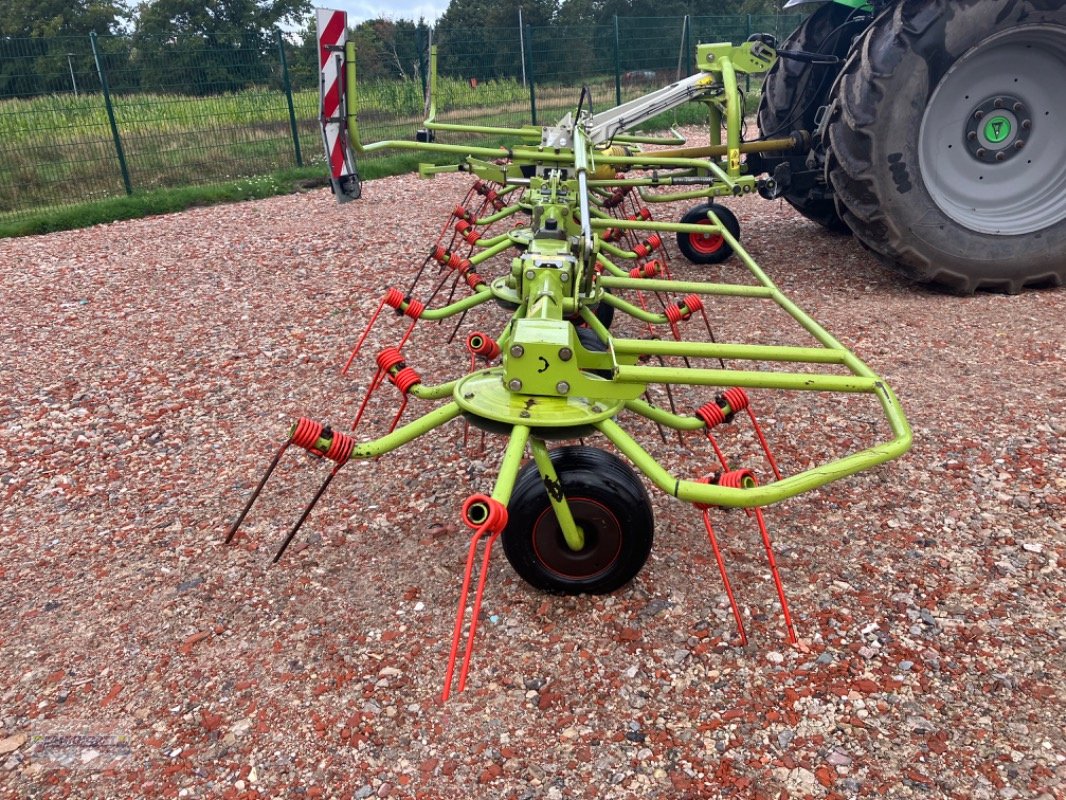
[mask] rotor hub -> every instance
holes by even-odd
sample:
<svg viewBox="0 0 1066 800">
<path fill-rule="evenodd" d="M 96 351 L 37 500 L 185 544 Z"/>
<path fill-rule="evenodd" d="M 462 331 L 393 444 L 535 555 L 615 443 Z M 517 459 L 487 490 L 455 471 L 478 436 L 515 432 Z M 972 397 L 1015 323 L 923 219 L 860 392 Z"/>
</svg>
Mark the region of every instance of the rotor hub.
<svg viewBox="0 0 1066 800">
<path fill-rule="evenodd" d="M 1022 99 L 1011 95 L 1004 94 L 990 97 L 978 105 L 968 117 L 965 129 L 966 148 L 973 158 L 984 164 L 1004 163 L 1020 154 L 1032 133 L 1033 123 L 1031 111 Z"/>
</svg>

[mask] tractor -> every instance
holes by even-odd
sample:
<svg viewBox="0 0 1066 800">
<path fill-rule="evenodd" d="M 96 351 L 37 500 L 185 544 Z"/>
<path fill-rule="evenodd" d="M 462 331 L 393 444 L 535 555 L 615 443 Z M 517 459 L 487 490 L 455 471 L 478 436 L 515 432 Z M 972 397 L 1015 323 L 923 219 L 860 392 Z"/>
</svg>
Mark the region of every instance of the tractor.
<svg viewBox="0 0 1066 800">
<path fill-rule="evenodd" d="M 821 3 L 778 48 L 778 61 L 766 76 L 758 112 L 760 136 L 769 140 L 794 130 L 811 132 L 806 152 L 755 153 L 747 157 L 751 171 L 775 176 L 764 196 L 783 197 L 803 215 L 831 231 L 850 232 L 877 255 L 918 281 L 936 283 L 963 294 L 983 289 L 1013 293 L 1028 287 L 1061 285 L 1066 277 L 1066 138 L 1057 125 L 1066 117 L 1066 3 L 1056 0 L 835 0 Z M 814 0 L 789 0 L 785 8 L 811 4 Z"/>
</svg>

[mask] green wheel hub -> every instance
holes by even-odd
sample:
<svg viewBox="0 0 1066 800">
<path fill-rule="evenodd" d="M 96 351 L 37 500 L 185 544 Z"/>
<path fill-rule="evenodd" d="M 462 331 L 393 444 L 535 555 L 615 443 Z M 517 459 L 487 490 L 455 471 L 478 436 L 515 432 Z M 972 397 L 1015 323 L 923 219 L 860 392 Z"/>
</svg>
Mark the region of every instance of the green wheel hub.
<svg viewBox="0 0 1066 800">
<path fill-rule="evenodd" d="M 1034 124 L 1032 113 L 1023 99 L 1012 95 L 999 95 L 988 98 L 978 105 L 969 116 L 966 125 L 966 149 L 975 160 L 983 164 L 1002 164 L 1022 154 Z"/>
</svg>

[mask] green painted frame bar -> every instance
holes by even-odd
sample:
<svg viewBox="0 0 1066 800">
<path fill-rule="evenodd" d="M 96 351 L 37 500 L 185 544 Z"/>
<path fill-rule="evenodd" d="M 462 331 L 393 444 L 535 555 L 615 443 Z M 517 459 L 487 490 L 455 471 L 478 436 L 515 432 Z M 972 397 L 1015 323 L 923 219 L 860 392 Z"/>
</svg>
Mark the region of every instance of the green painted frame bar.
<svg viewBox="0 0 1066 800">
<path fill-rule="evenodd" d="M 595 426 L 661 490 L 686 502 L 725 507 L 746 508 L 769 505 L 798 495 L 836 480 L 871 468 L 900 456 L 910 448 L 912 435 L 897 398 L 882 381 L 873 381 L 872 391 L 880 401 L 895 437 L 892 441 L 869 448 L 775 482 L 750 488 L 736 489 L 677 478 L 664 468 L 616 423 L 610 419 L 599 421 Z"/>
<path fill-rule="evenodd" d="M 357 443 L 353 448 L 350 458 L 363 459 L 376 457 L 392 451 L 412 441 L 459 416 L 462 412 L 457 402 L 453 401 L 395 430 L 391 433 L 372 441 Z"/>
<path fill-rule="evenodd" d="M 491 497 L 504 505 L 508 504 L 521 466 L 527 444 L 530 440 L 531 428 L 521 425 L 514 425 L 497 474 Z"/>
<path fill-rule="evenodd" d="M 544 440 L 533 437 L 530 441 L 530 448 L 540 475 L 545 485 L 549 499 L 567 546 L 574 552 L 578 552 L 584 547 L 585 539 L 584 532 L 574 518 L 562 489 L 560 480 L 552 462 Z M 550 487 L 559 487 L 558 495 L 554 494 Z"/>
</svg>

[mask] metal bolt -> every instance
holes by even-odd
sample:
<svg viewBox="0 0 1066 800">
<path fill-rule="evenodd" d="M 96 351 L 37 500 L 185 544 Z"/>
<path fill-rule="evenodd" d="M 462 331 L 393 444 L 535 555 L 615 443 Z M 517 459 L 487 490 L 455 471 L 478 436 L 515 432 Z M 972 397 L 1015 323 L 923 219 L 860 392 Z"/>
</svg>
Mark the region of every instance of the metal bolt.
<svg viewBox="0 0 1066 800">
<path fill-rule="evenodd" d="M 1032 122 L 1029 118 L 1022 121 L 1021 125 L 1024 130 L 1030 130 L 1032 127 Z"/>
<path fill-rule="evenodd" d="M 987 154 L 987 152 L 985 148 L 978 148 L 976 152 L 977 157 L 980 158 L 984 158 Z"/>
<path fill-rule="evenodd" d="M 561 361 L 566 362 L 572 358 L 573 354 L 570 348 L 565 347 L 560 349 L 558 354 Z"/>
<path fill-rule="evenodd" d="M 979 109 L 974 113 L 975 118 L 979 120 L 982 119 L 985 113 L 983 110 Z"/>
<path fill-rule="evenodd" d="M 562 272 L 559 277 L 560 278 L 560 282 L 565 284 L 569 282 L 570 276 L 568 272 Z"/>
<path fill-rule="evenodd" d="M 967 138 L 971 141 L 973 141 L 977 140 L 978 136 L 978 135 L 976 131 L 971 131 L 967 134 Z"/>
<path fill-rule="evenodd" d="M 1005 161 L 1006 157 L 1005 153 L 1001 152 L 997 152 L 995 157 L 996 161 L 1000 162 Z"/>
<path fill-rule="evenodd" d="M 516 378 L 511 380 L 508 384 L 508 389 L 514 392 L 517 392 L 521 390 L 523 385 L 521 380 Z"/>
<path fill-rule="evenodd" d="M 1003 98 L 997 98 L 994 102 L 994 108 L 1000 109 L 1004 107 L 1005 103 Z"/>
<path fill-rule="evenodd" d="M 519 344 L 512 344 L 511 347 L 511 355 L 516 358 L 520 358 L 526 354 L 526 349 Z"/>
<path fill-rule="evenodd" d="M 526 279 L 531 281 L 535 279 L 536 275 L 536 271 L 531 269 L 526 271 L 525 276 Z"/>
<path fill-rule="evenodd" d="M 567 394 L 570 390 L 570 386 L 568 382 L 564 381 L 560 381 L 556 386 L 556 391 L 560 394 Z"/>
<path fill-rule="evenodd" d="M 1019 102 L 1015 102 L 1011 109 L 1016 113 L 1019 113 L 1023 111 L 1024 107 L 1023 103 Z"/>
<path fill-rule="evenodd" d="M 528 410 L 524 410 L 520 412 L 519 416 L 522 418 L 531 418 L 531 414 Z"/>
<path fill-rule="evenodd" d="M 1014 144 L 1015 149 L 1020 150 L 1024 147 L 1026 143 L 1025 140 L 1019 139 Z"/>
</svg>

